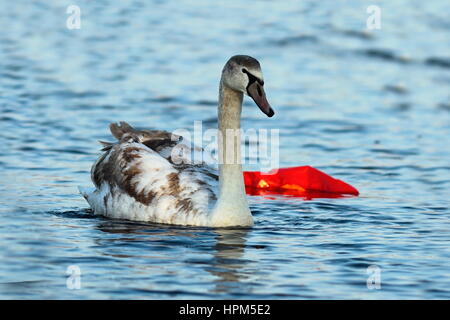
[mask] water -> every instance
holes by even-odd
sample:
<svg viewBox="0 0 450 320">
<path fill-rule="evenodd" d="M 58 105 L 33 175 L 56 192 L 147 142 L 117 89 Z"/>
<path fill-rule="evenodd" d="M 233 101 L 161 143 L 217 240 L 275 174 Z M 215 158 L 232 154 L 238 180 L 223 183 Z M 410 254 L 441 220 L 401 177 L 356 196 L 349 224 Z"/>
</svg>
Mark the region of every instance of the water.
<svg viewBox="0 0 450 320">
<path fill-rule="evenodd" d="M 153 299 L 223 298 L 272 299 L 381 299 L 450 298 L 449 248 L 450 128 L 450 4 L 446 1 L 376 1 L 382 10 L 381 30 L 366 30 L 367 8 L 373 1 L 289 1 L 285 2 L 211 1 L 131 1 L 110 3 L 106 1 L 77 1 L 82 13 L 80 30 L 67 30 L 65 10 L 72 1 L 17 1 L 1 1 L 0 36 L 0 181 L 0 298 Z M 277 116 L 268 120 L 247 98 L 243 118 L 243 127 L 280 129 L 280 166 L 312 165 L 359 188 L 361 197 L 305 201 L 287 197 L 249 197 L 256 224 L 254 228 L 220 230 L 157 225 L 113 220 L 90 216 L 87 204 L 77 191 L 77 185 L 90 186 L 89 168 L 100 152 L 97 140 L 109 140 L 108 123 L 123 120 L 139 127 L 154 127 L 169 130 L 192 127 L 195 120 L 204 120 L 205 126 L 215 127 L 218 80 L 223 63 L 237 52 L 254 56 L 261 60 L 266 82 L 266 92 Z M 81 271 L 81 290 L 69 290 L 66 285 L 68 266 L 78 266 Z M 381 289 L 368 290 L 366 269 L 373 264 L 381 269 Z"/>
</svg>

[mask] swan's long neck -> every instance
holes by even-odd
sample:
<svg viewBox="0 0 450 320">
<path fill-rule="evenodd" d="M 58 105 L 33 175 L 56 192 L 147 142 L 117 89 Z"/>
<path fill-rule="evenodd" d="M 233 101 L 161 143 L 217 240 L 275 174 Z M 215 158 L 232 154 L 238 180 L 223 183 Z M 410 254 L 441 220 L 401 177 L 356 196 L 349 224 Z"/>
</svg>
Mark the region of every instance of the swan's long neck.
<svg viewBox="0 0 450 320">
<path fill-rule="evenodd" d="M 249 209 L 245 191 L 241 162 L 241 154 L 240 121 L 242 108 L 243 94 L 226 86 L 222 80 L 220 84 L 218 115 L 219 139 L 218 143 L 219 147 L 219 197 L 213 213 L 213 219 L 218 226 L 234 226 L 239 225 L 246 226 L 253 225 L 253 220 Z"/>
<path fill-rule="evenodd" d="M 231 89 L 221 83 L 219 99 L 218 118 L 219 134 L 219 170 L 220 196 L 230 198 L 240 196 L 245 193 L 242 171 L 240 150 L 241 146 L 240 133 L 240 121 L 243 97 L 242 93 Z"/>
</svg>

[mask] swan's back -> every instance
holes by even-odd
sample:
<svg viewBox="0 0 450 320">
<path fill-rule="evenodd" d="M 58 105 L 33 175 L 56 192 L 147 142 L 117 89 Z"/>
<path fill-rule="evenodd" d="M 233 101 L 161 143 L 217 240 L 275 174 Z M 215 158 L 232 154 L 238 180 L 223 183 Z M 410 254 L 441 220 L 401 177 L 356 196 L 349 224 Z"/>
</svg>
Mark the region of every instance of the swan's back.
<svg viewBox="0 0 450 320">
<path fill-rule="evenodd" d="M 173 148 L 180 143 L 181 137 L 174 137 L 166 131 L 148 130 L 137 130 L 123 122 L 119 125 L 114 124 L 110 126 L 112 134 L 118 139 L 118 143 L 104 143 L 103 153 L 91 168 L 91 178 L 96 188 L 95 190 L 80 190 L 96 214 L 116 218 L 152 222 L 185 225 L 208 225 L 212 208 L 217 200 L 218 178 L 213 169 L 204 163 L 193 165 L 186 163 L 185 159 L 178 159 L 174 164 L 171 155 Z M 190 149 L 190 145 L 183 145 L 185 151 Z"/>
</svg>

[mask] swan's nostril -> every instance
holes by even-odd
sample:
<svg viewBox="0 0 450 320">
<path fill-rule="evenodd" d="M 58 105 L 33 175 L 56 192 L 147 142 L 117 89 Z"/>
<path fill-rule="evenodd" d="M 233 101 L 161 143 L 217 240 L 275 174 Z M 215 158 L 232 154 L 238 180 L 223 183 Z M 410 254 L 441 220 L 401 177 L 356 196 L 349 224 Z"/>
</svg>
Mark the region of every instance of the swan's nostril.
<svg viewBox="0 0 450 320">
<path fill-rule="evenodd" d="M 262 96 L 262 94 L 260 86 L 257 86 L 257 91 L 259 96 Z"/>
</svg>

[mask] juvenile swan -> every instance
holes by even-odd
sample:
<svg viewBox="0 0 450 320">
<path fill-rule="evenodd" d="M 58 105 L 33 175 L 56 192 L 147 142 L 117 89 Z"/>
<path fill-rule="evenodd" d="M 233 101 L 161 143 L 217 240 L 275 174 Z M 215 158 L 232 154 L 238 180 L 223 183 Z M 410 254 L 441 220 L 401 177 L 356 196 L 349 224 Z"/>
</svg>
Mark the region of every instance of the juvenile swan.
<svg viewBox="0 0 450 320">
<path fill-rule="evenodd" d="M 220 227 L 237 226 L 253 226 L 253 218 L 247 202 L 240 159 L 240 137 L 239 133 L 243 94 L 250 96 L 258 106 L 269 118 L 275 115 L 265 96 L 263 77 L 259 62 L 250 56 L 239 55 L 231 57 L 223 68 L 220 82 L 218 112 L 219 154 L 219 174 L 204 162 L 190 165 L 183 156 L 190 147 L 190 143 L 183 144 L 182 137 L 175 136 L 166 131 L 148 130 L 137 130 L 124 122 L 110 125 L 111 133 L 119 140 L 115 143 L 104 143 L 103 153 L 91 168 L 91 178 L 96 188 L 92 190 L 80 188 L 81 193 L 96 214 L 116 218 L 169 224 Z M 180 145 L 185 151 L 175 159 L 172 154 L 180 154 L 173 149 L 181 150 Z"/>
</svg>

